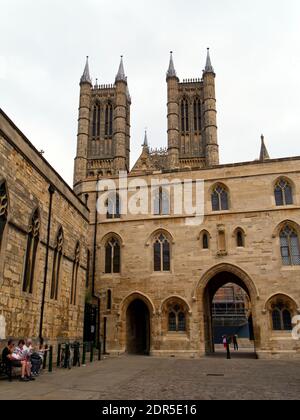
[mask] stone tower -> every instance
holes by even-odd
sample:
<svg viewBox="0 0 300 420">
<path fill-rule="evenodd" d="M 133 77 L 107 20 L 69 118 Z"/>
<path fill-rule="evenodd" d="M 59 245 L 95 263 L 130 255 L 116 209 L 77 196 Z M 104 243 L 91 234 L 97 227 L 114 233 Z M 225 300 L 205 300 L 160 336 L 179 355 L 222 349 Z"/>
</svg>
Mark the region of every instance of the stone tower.
<svg viewBox="0 0 300 420">
<path fill-rule="evenodd" d="M 169 68 L 167 74 L 168 98 L 168 164 L 170 169 L 183 168 L 187 167 L 194 168 L 211 166 L 219 164 L 219 157 L 217 135 L 216 112 L 215 81 L 215 74 L 211 62 L 208 49 L 207 61 L 202 79 L 187 79 L 180 82 L 175 70 L 172 52 L 171 54 Z"/>
<path fill-rule="evenodd" d="M 106 85 L 99 85 L 98 80 L 94 86 L 90 76 L 88 58 L 87 60 L 84 72 L 80 82 L 80 97 L 78 130 L 77 153 L 75 161 L 74 182 L 74 186 L 85 180 L 98 177 L 116 175 L 120 171 L 129 171 L 130 161 L 130 113 L 131 99 L 124 70 L 123 59 L 122 57 L 119 69 L 114 84 Z"/>
</svg>

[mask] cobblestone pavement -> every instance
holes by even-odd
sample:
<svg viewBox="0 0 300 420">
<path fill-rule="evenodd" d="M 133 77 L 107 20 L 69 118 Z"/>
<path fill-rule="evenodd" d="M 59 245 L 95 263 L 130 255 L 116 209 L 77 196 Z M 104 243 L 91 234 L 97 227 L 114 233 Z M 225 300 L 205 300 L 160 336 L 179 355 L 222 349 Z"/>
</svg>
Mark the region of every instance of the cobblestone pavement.
<svg viewBox="0 0 300 420">
<path fill-rule="evenodd" d="M 205 400 L 226 399 L 230 400 L 243 399 L 299 399 L 300 393 L 300 361 L 271 361 L 255 360 L 246 358 L 227 360 L 222 357 L 215 357 L 198 360 L 184 359 L 162 359 L 142 357 L 124 357 L 110 358 L 86 367 L 75 368 L 70 371 L 59 369 L 50 374 L 46 373 L 42 375 L 34 382 L 22 383 L 17 380 L 10 383 L 6 380 L 0 380 L 0 400 L 23 399 L 32 399 L 55 400 L 59 399 L 102 400 L 116 399 L 135 400 Z"/>
</svg>

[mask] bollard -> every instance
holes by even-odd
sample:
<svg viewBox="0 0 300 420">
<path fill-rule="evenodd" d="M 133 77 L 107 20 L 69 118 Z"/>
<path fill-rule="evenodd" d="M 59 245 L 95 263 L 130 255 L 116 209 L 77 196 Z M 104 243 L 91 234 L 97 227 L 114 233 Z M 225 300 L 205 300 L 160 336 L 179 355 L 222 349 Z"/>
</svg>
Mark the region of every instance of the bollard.
<svg viewBox="0 0 300 420">
<path fill-rule="evenodd" d="M 94 357 L 94 343 L 91 343 L 91 347 L 90 358 L 90 363 L 93 363 Z"/>
<path fill-rule="evenodd" d="M 101 361 L 101 342 L 99 342 L 98 349 L 98 361 Z"/>
<path fill-rule="evenodd" d="M 50 346 L 49 353 L 49 367 L 48 369 L 49 373 L 52 373 L 53 369 L 53 346 Z"/>
<path fill-rule="evenodd" d="M 61 355 L 61 344 L 58 345 L 57 361 L 57 367 L 60 367 Z"/>
<path fill-rule="evenodd" d="M 65 347 L 65 352 L 64 367 L 66 370 L 69 366 L 69 356 L 70 352 L 69 348 L 69 344 L 66 344 Z"/>
<path fill-rule="evenodd" d="M 83 350 L 82 361 L 82 365 L 85 366 L 86 362 L 86 343 L 83 343 Z"/>
<path fill-rule="evenodd" d="M 43 370 L 45 370 L 47 365 L 47 363 L 48 351 L 46 351 L 44 352 L 43 365 Z M 48 350 L 48 348 L 46 345 L 45 350 Z"/>
</svg>

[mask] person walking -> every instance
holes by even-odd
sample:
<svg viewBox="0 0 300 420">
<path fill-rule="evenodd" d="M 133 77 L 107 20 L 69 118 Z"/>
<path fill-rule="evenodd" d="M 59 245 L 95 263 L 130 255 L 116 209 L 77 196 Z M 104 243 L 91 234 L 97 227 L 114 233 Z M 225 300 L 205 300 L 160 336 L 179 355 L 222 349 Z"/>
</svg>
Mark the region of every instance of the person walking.
<svg viewBox="0 0 300 420">
<path fill-rule="evenodd" d="M 234 349 L 235 351 L 239 351 L 238 338 L 238 336 L 237 335 L 233 335 L 233 339 Z"/>
</svg>

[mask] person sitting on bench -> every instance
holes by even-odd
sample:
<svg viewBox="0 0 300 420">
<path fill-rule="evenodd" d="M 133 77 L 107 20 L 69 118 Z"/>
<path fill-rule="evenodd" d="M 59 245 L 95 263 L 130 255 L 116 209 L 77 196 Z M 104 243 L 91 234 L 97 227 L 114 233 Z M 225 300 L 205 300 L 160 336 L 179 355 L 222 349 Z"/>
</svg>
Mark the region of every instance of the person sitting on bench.
<svg viewBox="0 0 300 420">
<path fill-rule="evenodd" d="M 15 349 L 10 357 L 12 361 L 12 366 L 16 366 L 13 364 L 16 362 L 21 364 L 22 371 L 20 380 L 24 382 L 36 380 L 32 377 L 31 372 L 31 367 L 30 363 L 27 359 L 27 352 L 24 351 L 25 342 L 24 340 L 20 340 L 17 347 Z M 27 376 L 24 375 L 26 374 Z"/>
</svg>

